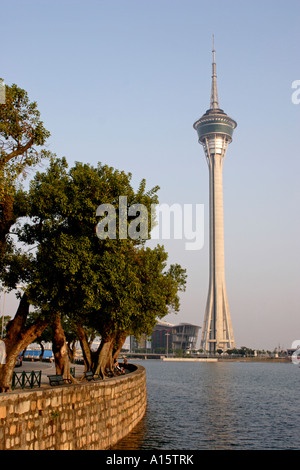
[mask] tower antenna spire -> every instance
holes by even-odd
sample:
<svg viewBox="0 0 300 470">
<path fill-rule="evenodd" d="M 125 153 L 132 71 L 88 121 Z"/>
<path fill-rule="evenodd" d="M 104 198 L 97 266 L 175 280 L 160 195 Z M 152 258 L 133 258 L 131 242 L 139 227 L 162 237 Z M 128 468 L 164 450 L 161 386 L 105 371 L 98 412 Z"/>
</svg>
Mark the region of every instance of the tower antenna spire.
<svg viewBox="0 0 300 470">
<path fill-rule="evenodd" d="M 216 69 L 215 54 L 214 35 L 213 33 L 213 51 L 212 49 L 213 54 L 212 73 L 212 85 L 211 92 L 210 109 L 219 109 L 219 103 L 217 85 L 217 78 Z"/>
</svg>

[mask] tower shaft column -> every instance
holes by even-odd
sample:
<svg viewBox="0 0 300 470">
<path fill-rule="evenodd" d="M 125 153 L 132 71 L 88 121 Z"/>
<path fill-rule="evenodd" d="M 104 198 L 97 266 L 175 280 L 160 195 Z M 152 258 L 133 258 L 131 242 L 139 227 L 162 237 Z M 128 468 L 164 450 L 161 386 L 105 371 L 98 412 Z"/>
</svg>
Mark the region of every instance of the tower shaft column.
<svg viewBox="0 0 300 470">
<path fill-rule="evenodd" d="M 208 160 L 210 180 L 210 253 L 209 276 L 209 287 L 205 320 L 206 327 L 203 328 L 202 346 L 206 351 L 215 352 L 218 348 L 225 349 L 234 348 L 234 340 L 227 297 L 225 279 L 224 233 L 223 200 L 223 162 L 224 156 L 217 154 L 212 154 Z"/>
</svg>

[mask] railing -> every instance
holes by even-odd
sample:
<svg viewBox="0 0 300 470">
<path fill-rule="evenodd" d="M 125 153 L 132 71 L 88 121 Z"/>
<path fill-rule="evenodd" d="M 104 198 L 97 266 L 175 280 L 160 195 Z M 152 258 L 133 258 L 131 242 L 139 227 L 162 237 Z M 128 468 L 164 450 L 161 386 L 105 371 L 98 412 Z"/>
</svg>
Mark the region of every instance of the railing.
<svg viewBox="0 0 300 470">
<path fill-rule="evenodd" d="M 24 388 L 27 386 L 31 388 L 35 386 L 40 387 L 41 385 L 41 375 L 42 371 L 40 371 L 42 370 L 38 371 L 24 372 L 26 371 L 18 372 L 13 371 L 12 384 L 12 389 L 14 389 L 18 387 Z"/>
</svg>

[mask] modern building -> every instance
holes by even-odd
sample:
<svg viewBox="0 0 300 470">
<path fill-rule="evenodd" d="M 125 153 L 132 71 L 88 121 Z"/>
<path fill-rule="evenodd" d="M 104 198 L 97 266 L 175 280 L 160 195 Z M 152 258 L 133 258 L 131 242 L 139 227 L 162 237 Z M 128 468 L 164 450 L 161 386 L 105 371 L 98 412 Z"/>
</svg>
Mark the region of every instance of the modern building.
<svg viewBox="0 0 300 470">
<path fill-rule="evenodd" d="M 153 330 L 151 338 L 152 342 L 152 352 L 167 352 L 172 350 L 172 329 L 174 326 L 173 324 L 163 321 L 158 321 Z"/>
<path fill-rule="evenodd" d="M 210 216 L 209 241 L 210 245 L 209 270 L 209 285 L 207 302 L 200 346 L 204 351 L 215 352 L 219 349 L 225 350 L 235 348 L 235 343 L 225 284 L 224 239 L 223 204 L 223 165 L 228 145 L 232 140 L 232 135 L 237 123 L 226 114 L 219 106 L 215 57 L 215 49 L 213 44 L 212 82 L 210 107 L 202 117 L 194 123 L 193 127 L 197 131 L 199 142 L 203 147 L 209 170 L 209 212 Z"/>
<path fill-rule="evenodd" d="M 179 325 L 175 325 L 172 329 L 172 348 L 175 350 L 182 350 L 186 351 L 191 350 L 195 350 L 198 337 L 198 332 L 199 334 L 200 327 L 189 323 L 180 323 Z"/>
<path fill-rule="evenodd" d="M 200 328 L 199 326 L 188 323 L 180 323 L 179 325 L 175 325 L 167 322 L 159 321 L 154 328 L 152 335 L 152 345 L 151 347 L 153 352 L 163 352 L 170 353 L 177 350 L 181 350 L 186 351 L 196 349 L 196 345 Z"/>
</svg>

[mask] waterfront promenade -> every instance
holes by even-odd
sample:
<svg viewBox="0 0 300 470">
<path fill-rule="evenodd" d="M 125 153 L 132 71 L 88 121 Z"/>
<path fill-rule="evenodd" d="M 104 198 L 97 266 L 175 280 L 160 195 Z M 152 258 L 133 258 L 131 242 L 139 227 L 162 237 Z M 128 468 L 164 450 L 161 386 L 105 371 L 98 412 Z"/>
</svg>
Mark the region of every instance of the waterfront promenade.
<svg viewBox="0 0 300 470">
<path fill-rule="evenodd" d="M 106 450 L 123 438 L 134 428 L 144 415 L 147 403 L 147 395 L 145 369 L 138 365 L 132 365 L 131 373 L 97 381 L 78 381 L 78 383 L 55 386 L 50 386 L 47 375 L 55 374 L 55 365 L 50 363 L 32 362 L 24 362 L 24 364 L 15 370 L 24 371 L 41 370 L 41 386 L 32 388 L 17 388 L 10 392 L 0 394 L 0 450 Z M 80 379 L 83 375 L 84 365 L 75 366 L 75 378 Z"/>
<path fill-rule="evenodd" d="M 33 370 L 36 371 L 41 371 L 41 388 L 45 388 L 45 387 L 49 386 L 49 380 L 48 375 L 56 375 L 55 363 L 36 361 L 23 361 L 22 367 L 17 367 L 13 370 L 16 372 L 23 372 L 21 371 L 29 372 Z M 71 367 L 75 367 L 75 378 L 79 380 L 83 376 L 84 372 L 84 365 L 80 364 L 71 364 Z M 19 387 L 16 391 L 20 391 Z M 37 387 L 34 388 L 37 389 Z"/>
</svg>

